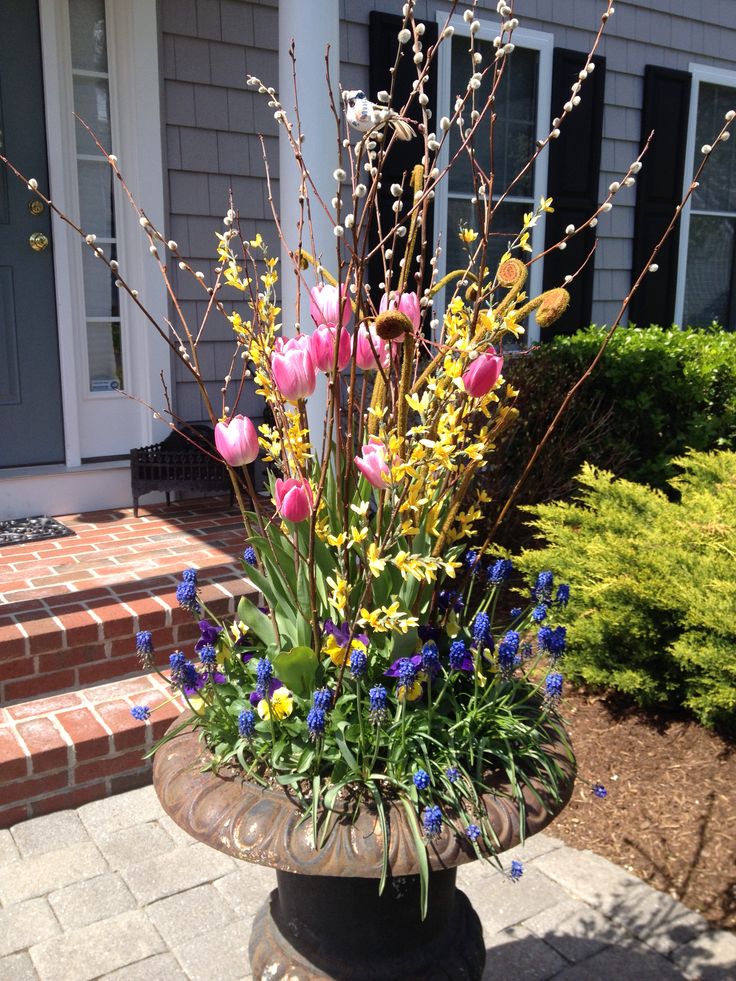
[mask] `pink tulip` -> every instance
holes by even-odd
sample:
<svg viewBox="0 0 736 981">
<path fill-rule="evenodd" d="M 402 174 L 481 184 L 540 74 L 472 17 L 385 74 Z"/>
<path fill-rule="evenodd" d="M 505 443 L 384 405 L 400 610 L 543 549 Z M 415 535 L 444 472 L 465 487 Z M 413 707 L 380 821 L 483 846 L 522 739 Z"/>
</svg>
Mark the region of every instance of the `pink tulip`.
<svg viewBox="0 0 736 981">
<path fill-rule="evenodd" d="M 310 339 L 305 334 L 286 340 L 282 338 L 277 339 L 271 362 L 272 371 L 275 384 L 284 398 L 290 401 L 306 398 L 314 392 L 316 384 L 316 370 L 310 351 Z"/>
<path fill-rule="evenodd" d="M 372 486 L 378 489 L 385 489 L 390 481 L 390 469 L 386 460 L 387 450 L 383 443 L 375 437 L 371 437 L 370 442 L 362 447 L 361 455 L 355 457 L 353 461 Z"/>
<path fill-rule="evenodd" d="M 310 351 L 314 364 L 317 369 L 326 373 L 332 372 L 334 364 L 337 327 L 330 324 L 323 324 L 316 329 L 310 338 Z M 340 330 L 337 367 L 338 371 L 343 370 L 350 360 L 351 350 L 351 337 L 346 328 Z"/>
<path fill-rule="evenodd" d="M 359 368 L 365 371 L 373 371 L 377 370 L 379 363 L 383 368 L 387 367 L 390 355 L 388 342 L 378 337 L 374 328 L 362 323 L 358 330 L 356 353 L 356 363 Z"/>
<path fill-rule="evenodd" d="M 310 313 L 315 323 L 318 327 L 325 324 L 335 326 L 342 321 L 343 327 L 347 325 L 350 319 L 352 311 L 351 303 L 347 297 L 348 287 L 343 283 L 341 297 L 336 286 L 328 284 L 319 284 L 310 290 Z"/>
<path fill-rule="evenodd" d="M 292 523 L 298 523 L 305 520 L 310 516 L 313 506 L 313 497 L 311 488 L 308 481 L 300 478 L 290 478 L 285 480 L 277 479 L 275 483 L 275 503 L 278 511 L 284 519 Z"/>
<path fill-rule="evenodd" d="M 259 444 L 256 430 L 251 420 L 243 415 L 237 415 L 228 421 L 218 422 L 215 428 L 215 440 L 216 448 L 227 464 L 233 467 L 244 466 L 251 463 L 257 458 L 259 451 Z"/>
<path fill-rule="evenodd" d="M 495 386 L 501 373 L 503 365 L 503 357 L 496 354 L 492 347 L 489 352 L 479 355 L 461 377 L 465 390 L 470 397 L 479 398 L 489 393 Z"/>
<path fill-rule="evenodd" d="M 410 319 L 416 331 L 419 327 L 421 310 L 420 312 L 419 298 L 415 292 L 409 293 L 391 293 L 390 309 L 397 309 Z M 389 309 L 389 302 L 388 297 L 385 293 L 380 300 L 379 313 Z"/>
</svg>

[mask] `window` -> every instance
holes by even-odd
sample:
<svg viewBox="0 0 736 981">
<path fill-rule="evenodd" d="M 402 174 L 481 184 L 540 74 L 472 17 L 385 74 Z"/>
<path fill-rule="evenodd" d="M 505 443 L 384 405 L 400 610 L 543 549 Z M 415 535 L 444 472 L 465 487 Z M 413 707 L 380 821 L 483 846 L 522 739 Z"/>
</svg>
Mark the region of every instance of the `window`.
<svg viewBox="0 0 736 981">
<path fill-rule="evenodd" d="M 108 152 L 112 152 L 112 131 L 105 0 L 69 0 L 69 14 L 74 111 L 92 130 Z M 98 261 L 88 247 L 82 243 L 82 255 L 89 390 L 93 392 L 115 391 L 123 386 L 121 331 L 119 297 L 107 267 Z M 116 225 L 111 168 L 82 124 L 76 123 L 76 159 L 81 227 L 97 234 L 97 244 L 113 259 L 116 255 Z"/>
<path fill-rule="evenodd" d="M 549 124 L 549 101 L 553 36 L 531 31 L 517 30 L 514 36 L 515 50 L 509 59 L 496 97 L 493 157 L 494 199 L 498 198 L 532 155 L 536 140 L 547 133 Z M 440 273 L 466 265 L 467 256 L 457 234 L 461 223 L 477 229 L 482 214 L 472 203 L 473 191 L 468 157 L 460 155 L 438 197 L 435 219 L 435 232 L 440 234 L 444 245 Z M 546 184 L 547 166 L 545 153 L 527 172 L 504 200 L 494 218 L 488 264 L 492 269 L 522 227 L 524 213 L 530 211 L 542 195 Z M 455 33 L 450 44 L 440 47 L 439 82 L 439 115 L 451 115 L 456 96 L 465 92 L 472 69 L 468 49 L 468 25 L 460 18 L 453 18 Z M 483 67 L 493 63 L 495 51 L 490 40 L 496 33 L 497 25 L 490 21 L 483 25 L 475 47 L 483 56 Z M 478 163 L 488 173 L 491 168 L 488 124 L 484 121 L 476 134 L 475 149 Z M 447 163 L 460 145 L 460 134 L 454 126 L 440 164 Z M 544 222 L 540 221 L 531 234 L 535 254 L 544 250 Z M 542 262 L 532 266 L 531 292 L 541 292 Z M 491 80 L 486 75 L 478 91 L 477 104 L 482 105 L 490 92 Z M 444 24 L 443 14 L 437 18 Z"/>
<path fill-rule="evenodd" d="M 709 162 L 702 184 L 693 194 L 685 214 L 681 231 L 679 293 L 675 320 L 683 326 L 707 326 L 714 322 L 733 330 L 736 324 L 736 144 L 731 141 L 720 145 Z M 736 74 L 691 66 L 693 78 L 685 182 L 687 187 L 702 159 L 701 147 L 712 140 L 723 124 L 725 113 L 736 106 Z"/>
</svg>

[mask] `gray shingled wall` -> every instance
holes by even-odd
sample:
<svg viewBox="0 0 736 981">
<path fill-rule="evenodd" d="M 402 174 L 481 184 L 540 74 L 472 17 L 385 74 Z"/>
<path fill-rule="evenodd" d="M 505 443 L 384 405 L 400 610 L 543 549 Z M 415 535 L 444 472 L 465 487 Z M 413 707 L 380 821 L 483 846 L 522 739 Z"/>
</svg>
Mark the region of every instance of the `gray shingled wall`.
<svg viewBox="0 0 736 981">
<path fill-rule="evenodd" d="M 227 187 L 233 186 L 242 215 L 276 247 L 267 205 L 258 133 L 264 132 L 275 175 L 278 170 L 276 127 L 264 102 L 244 86 L 245 70 L 277 82 L 277 0 L 162 0 L 165 90 L 165 114 L 172 237 L 203 267 L 214 250 L 214 233 L 226 208 Z M 736 0 L 625 0 L 611 20 L 602 51 L 607 60 L 607 68 L 600 194 L 636 156 L 639 140 L 644 65 L 651 63 L 686 70 L 691 61 L 736 69 Z M 599 227 L 600 246 L 596 256 L 594 318 L 599 323 L 610 322 L 630 284 L 634 193 L 624 192 L 610 215 L 602 217 Z M 523 27 L 553 33 L 555 45 L 587 52 L 604 5 L 602 0 L 517 0 L 516 11 Z M 365 88 L 368 83 L 368 17 L 371 9 L 397 11 L 399 0 L 341 0 L 341 81 L 346 87 Z M 207 376 L 216 388 L 227 369 L 230 348 L 227 324 L 213 324 L 205 356 Z M 177 373 L 177 402 L 181 416 L 192 419 L 202 417 L 193 384 Z M 188 313 L 205 308 L 200 293 L 185 279 L 178 284 Z M 417 0 L 417 17 L 428 19 L 449 6 L 437 0 Z M 480 0 L 479 4 L 495 17 L 495 0 Z"/>
<path fill-rule="evenodd" d="M 276 3 L 235 0 L 162 0 L 164 74 L 164 118 L 166 132 L 170 233 L 195 268 L 210 274 L 215 263 L 216 231 L 223 231 L 222 219 L 228 207 L 229 187 L 251 238 L 259 231 L 277 256 L 278 246 L 268 204 L 259 133 L 265 137 L 276 194 L 278 190 L 278 144 L 276 123 L 264 100 L 245 85 L 246 71 L 277 82 L 277 58 L 278 12 Z M 229 323 L 214 313 L 206 328 L 206 342 L 200 348 L 202 371 L 216 405 L 221 405 L 219 389 L 229 369 L 232 352 L 232 333 Z M 187 421 L 205 418 L 196 385 L 177 362 L 175 368 L 177 413 Z M 193 278 L 175 269 L 175 285 L 185 316 L 198 324 L 207 308 L 206 295 Z M 238 409 L 257 416 L 259 402 L 252 393 L 247 392 Z"/>
</svg>

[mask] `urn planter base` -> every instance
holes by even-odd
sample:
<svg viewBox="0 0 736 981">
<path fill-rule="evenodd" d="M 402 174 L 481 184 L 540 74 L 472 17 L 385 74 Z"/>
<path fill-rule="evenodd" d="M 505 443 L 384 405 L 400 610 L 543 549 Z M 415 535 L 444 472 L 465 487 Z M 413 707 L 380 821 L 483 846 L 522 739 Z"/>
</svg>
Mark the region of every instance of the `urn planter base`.
<svg viewBox="0 0 736 981">
<path fill-rule="evenodd" d="M 485 948 L 480 921 L 465 894 L 456 888 L 456 869 L 430 873 L 428 917 L 422 922 L 419 913 L 420 889 L 418 874 L 390 878 L 380 897 L 376 879 L 305 875 L 278 870 L 277 886 L 255 916 L 249 950 L 253 979 L 304 981 L 466 981 L 480 981 L 485 961 Z"/>
</svg>

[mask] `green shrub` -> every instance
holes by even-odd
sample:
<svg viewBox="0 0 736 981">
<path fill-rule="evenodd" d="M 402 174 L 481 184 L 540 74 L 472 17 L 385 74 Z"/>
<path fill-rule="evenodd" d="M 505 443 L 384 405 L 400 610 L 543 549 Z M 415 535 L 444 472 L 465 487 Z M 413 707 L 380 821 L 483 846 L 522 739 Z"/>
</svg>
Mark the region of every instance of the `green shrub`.
<svg viewBox="0 0 736 981">
<path fill-rule="evenodd" d="M 685 706 L 704 724 L 736 728 L 736 452 L 692 453 L 673 462 L 682 472 L 670 481 L 680 500 L 672 500 L 659 491 L 618 478 L 585 464 L 579 477 L 580 494 L 573 500 L 526 508 L 534 517 L 531 524 L 546 546 L 524 551 L 518 563 L 527 573 L 544 566 L 571 583 L 569 646 L 565 671 L 569 677 L 627 693 L 643 705 Z"/>
<path fill-rule="evenodd" d="M 736 449 L 736 335 L 721 331 L 650 328 L 621 328 L 616 332 L 598 368 L 576 396 L 563 421 L 541 455 L 520 497 L 520 505 L 565 498 L 572 490 L 574 478 L 584 462 L 672 494 L 668 482 L 675 472 L 671 459 L 689 450 Z M 519 418 L 500 439 L 497 458 L 504 462 L 484 477 L 493 501 L 503 503 L 570 387 L 590 363 L 601 343 L 603 332 L 593 327 L 568 337 L 557 337 L 524 354 L 508 359 L 504 374 L 521 391 L 517 402 Z M 505 528 L 504 541 L 512 545 L 520 529 L 518 512 Z"/>
</svg>

